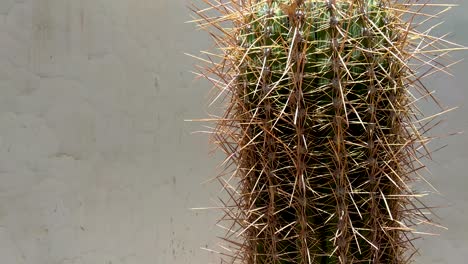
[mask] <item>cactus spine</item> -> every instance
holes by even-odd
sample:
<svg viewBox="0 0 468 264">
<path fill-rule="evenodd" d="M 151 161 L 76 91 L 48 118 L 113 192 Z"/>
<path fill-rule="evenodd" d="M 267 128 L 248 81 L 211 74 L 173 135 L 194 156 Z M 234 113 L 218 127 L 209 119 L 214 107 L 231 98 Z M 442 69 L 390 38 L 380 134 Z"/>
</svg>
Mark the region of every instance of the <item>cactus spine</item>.
<svg viewBox="0 0 468 264">
<path fill-rule="evenodd" d="M 431 222 L 418 198 L 422 195 L 413 190 L 410 184 L 418 177 L 422 159 L 431 154 L 426 145 L 431 138 L 425 134 L 436 116 L 422 117 L 414 103 L 420 98 L 432 98 L 420 80 L 424 75 L 445 69 L 443 65 L 432 63 L 438 54 L 444 54 L 453 48 L 449 42 L 418 32 L 413 17 L 423 14 L 417 1 L 363 0 L 252 0 L 226 1 L 204 0 L 210 6 L 204 9 L 194 8 L 200 26 L 210 32 L 220 50 L 218 55 L 210 54 L 199 75 L 211 81 L 219 90 L 214 100 L 227 95 L 224 117 L 215 120 L 214 140 L 227 155 L 226 163 L 236 167 L 228 178 L 219 177 L 230 199 L 224 201 L 228 232 L 224 240 L 231 244 L 224 260 L 228 263 L 276 263 L 410 263 L 413 251 L 412 242 L 415 224 Z M 414 63 L 429 66 L 427 73 L 419 74 Z M 208 15 L 215 10 L 219 15 Z"/>
</svg>

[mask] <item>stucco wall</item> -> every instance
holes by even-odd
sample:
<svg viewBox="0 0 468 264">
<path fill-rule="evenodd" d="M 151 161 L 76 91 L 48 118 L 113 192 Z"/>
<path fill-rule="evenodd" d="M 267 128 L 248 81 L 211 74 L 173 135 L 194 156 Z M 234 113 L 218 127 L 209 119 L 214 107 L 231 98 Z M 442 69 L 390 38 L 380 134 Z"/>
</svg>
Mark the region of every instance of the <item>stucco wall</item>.
<svg viewBox="0 0 468 264">
<path fill-rule="evenodd" d="M 206 82 L 193 82 L 189 71 L 193 62 L 184 52 L 196 53 L 200 49 L 208 48 L 209 42 L 204 34 L 194 31 L 194 26 L 183 22 L 190 19 L 184 0 L 0 0 L 0 264 L 121 264 L 214 263 L 215 256 L 198 248 L 212 245 L 218 228 L 214 227 L 217 214 L 187 210 L 191 207 L 209 206 L 218 190 L 217 185 L 204 185 L 200 183 L 215 174 L 216 157 L 208 156 L 207 138 L 203 135 L 190 135 L 190 131 L 201 129 L 197 124 L 185 123 L 184 119 L 205 117 L 206 95 L 209 89 Z M 463 263 L 468 255 L 468 236 L 465 224 L 468 220 L 465 164 L 468 157 L 467 134 L 446 141 L 450 146 L 434 156 L 440 165 L 430 165 L 434 173 L 431 180 L 445 196 L 437 199 L 438 203 L 449 208 L 440 210 L 441 221 L 450 228 L 439 237 L 420 242 L 424 256 L 419 263 Z M 442 101 L 449 105 L 461 105 L 461 109 L 450 115 L 446 126 L 460 130 L 468 128 L 467 110 L 464 105 L 468 77 L 464 72 L 468 65 L 464 62 L 453 68 L 457 78 L 438 78 L 431 81 Z M 468 44 L 467 19 L 462 10 L 468 10 L 468 4 L 460 1 L 462 8 L 451 14 L 443 29 L 458 32 L 449 39 Z"/>
</svg>

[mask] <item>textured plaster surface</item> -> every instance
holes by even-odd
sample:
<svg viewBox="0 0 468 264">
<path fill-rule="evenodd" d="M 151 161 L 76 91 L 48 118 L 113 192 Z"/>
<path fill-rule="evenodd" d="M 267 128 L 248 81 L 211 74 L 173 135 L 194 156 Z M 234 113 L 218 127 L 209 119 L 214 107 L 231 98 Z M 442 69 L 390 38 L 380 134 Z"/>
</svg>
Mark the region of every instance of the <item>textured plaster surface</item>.
<svg viewBox="0 0 468 264">
<path fill-rule="evenodd" d="M 0 0 L 0 263 L 12 264 L 156 264 L 215 263 L 215 257 L 199 247 L 212 247 L 218 229 L 214 227 L 217 214 L 189 210 L 190 207 L 208 206 L 218 191 L 217 186 L 199 184 L 214 175 L 219 158 L 208 156 L 207 136 L 190 135 L 190 131 L 199 130 L 199 126 L 182 121 L 186 119 L 205 117 L 206 95 L 209 89 L 206 82 L 192 82 L 193 76 L 188 72 L 193 62 L 183 52 L 195 53 L 210 46 L 207 37 L 184 22 L 190 18 L 183 0 Z M 422 255 L 418 263 L 464 263 L 468 254 L 468 230 L 465 226 L 468 219 L 465 164 L 468 159 L 468 134 L 447 140 L 450 147 L 433 156 L 440 164 L 431 165 L 434 175 L 429 178 L 445 196 L 435 199 L 442 206 L 451 206 L 439 211 L 442 221 L 449 229 L 440 236 L 420 242 Z M 445 104 L 462 106 L 457 112 L 449 115 L 448 126 L 460 130 L 468 129 L 465 102 L 468 63 L 464 62 L 453 68 L 457 78 L 436 78 L 431 83 Z M 443 29 L 458 32 L 449 39 L 468 44 L 467 19 L 463 11 L 468 5 L 461 1 L 462 7 L 449 17 Z"/>
</svg>

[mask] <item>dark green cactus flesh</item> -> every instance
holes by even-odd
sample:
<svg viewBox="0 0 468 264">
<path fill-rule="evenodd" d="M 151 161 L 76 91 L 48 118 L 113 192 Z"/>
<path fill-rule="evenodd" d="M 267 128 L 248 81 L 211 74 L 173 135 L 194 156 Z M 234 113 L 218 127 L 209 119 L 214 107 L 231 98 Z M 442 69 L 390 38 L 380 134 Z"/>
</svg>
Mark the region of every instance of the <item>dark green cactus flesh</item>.
<svg viewBox="0 0 468 264">
<path fill-rule="evenodd" d="M 410 186 L 421 166 L 418 161 L 430 152 L 424 152 L 428 137 L 424 135 L 426 124 L 416 112 L 412 89 L 426 98 L 429 94 L 410 65 L 410 61 L 417 57 L 415 39 L 425 43 L 405 15 L 420 13 L 411 9 L 419 6 L 411 2 L 360 0 L 325 1 L 258 0 L 246 1 L 210 2 L 211 9 L 222 13 L 220 17 L 209 17 L 203 14 L 207 9 L 196 10 L 203 27 L 210 25 L 222 32 L 213 37 L 222 51 L 221 62 L 211 62 L 202 76 L 213 74 L 219 78 L 212 83 L 223 92 L 229 92 L 225 115 L 216 122 L 215 139 L 235 167 L 234 175 L 238 182 L 222 181 L 230 198 L 226 203 L 226 217 L 232 222 L 225 240 L 231 243 L 227 262 L 248 264 L 259 263 L 289 264 L 296 263 L 407 263 L 411 261 L 413 226 L 418 222 L 429 222 L 422 204 L 418 204 L 418 194 Z M 221 25 L 227 21 L 234 26 L 228 29 Z M 429 38 L 427 47 L 435 45 L 434 38 Z"/>
</svg>

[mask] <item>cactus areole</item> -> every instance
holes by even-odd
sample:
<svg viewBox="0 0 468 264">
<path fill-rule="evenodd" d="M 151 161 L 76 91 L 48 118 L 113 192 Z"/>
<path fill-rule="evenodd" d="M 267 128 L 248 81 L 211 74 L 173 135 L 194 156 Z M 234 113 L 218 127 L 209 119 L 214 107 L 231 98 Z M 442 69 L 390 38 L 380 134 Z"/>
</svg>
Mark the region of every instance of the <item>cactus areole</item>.
<svg viewBox="0 0 468 264">
<path fill-rule="evenodd" d="M 435 101 L 422 82 L 421 78 L 438 71 L 445 71 L 444 54 L 460 47 L 447 41 L 416 30 L 420 24 L 426 26 L 431 17 L 422 11 L 427 5 L 419 1 L 335 0 L 294 1 L 284 0 L 205 0 L 207 7 L 193 7 L 199 26 L 210 33 L 217 47 L 203 61 L 199 75 L 211 81 L 217 91 L 212 102 L 223 102 L 224 116 L 215 118 L 216 125 L 213 132 L 215 142 L 226 154 L 226 169 L 219 178 L 227 195 L 223 202 L 225 214 L 222 224 L 228 231 L 224 239 L 223 263 L 259 264 L 320 263 L 410 263 L 416 250 L 412 243 L 419 223 L 430 223 L 426 206 L 419 200 L 422 195 L 413 189 L 412 183 L 420 178 L 421 160 L 431 155 L 426 145 L 432 138 L 426 134 L 439 115 L 423 116 L 416 107 L 416 102 L 422 98 Z M 445 10 L 446 6 L 438 4 L 432 7 Z"/>
</svg>

